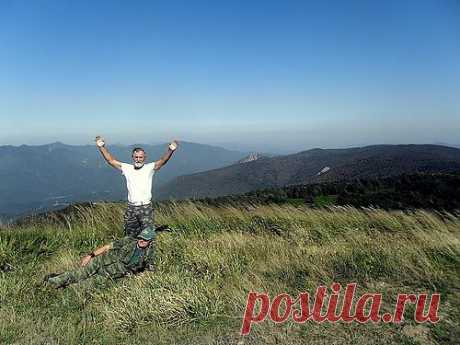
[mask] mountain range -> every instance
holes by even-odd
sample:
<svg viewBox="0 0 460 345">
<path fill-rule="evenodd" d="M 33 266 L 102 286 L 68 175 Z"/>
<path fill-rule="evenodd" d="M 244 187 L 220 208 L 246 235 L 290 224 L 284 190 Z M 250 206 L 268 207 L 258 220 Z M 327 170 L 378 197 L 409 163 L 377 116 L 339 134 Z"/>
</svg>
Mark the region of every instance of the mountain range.
<svg viewBox="0 0 460 345">
<path fill-rule="evenodd" d="M 374 145 L 363 147 L 340 149 L 313 149 L 294 154 L 254 160 L 240 164 L 235 164 L 225 167 L 178 177 L 160 187 L 156 195 L 160 199 L 176 199 L 214 197 L 235 194 L 240 194 L 259 189 L 292 185 L 339 181 L 361 178 L 382 178 L 400 175 L 406 173 L 429 172 L 455 172 L 460 171 L 460 149 L 451 147 L 436 145 Z"/>
<path fill-rule="evenodd" d="M 95 145 L 75 146 L 57 142 L 51 144 L 35 146 L 22 145 L 18 146 L 0 146 L 0 215 L 3 219 L 27 213 L 57 208 L 79 201 L 122 200 L 127 198 L 126 185 L 123 177 L 120 172 L 110 166 L 105 162 Z M 154 188 L 178 176 L 216 168 L 231 164 L 247 156 L 248 152 L 231 151 L 218 147 L 187 142 L 181 142 L 179 147 L 174 156 L 155 176 Z M 131 162 L 131 152 L 134 146 L 142 146 L 147 154 L 147 161 L 157 160 L 163 155 L 167 148 L 167 144 L 162 145 L 135 145 L 129 146 L 109 145 L 108 149 L 116 159 L 125 162 Z"/>
<path fill-rule="evenodd" d="M 371 178 L 381 178 L 421 172 L 436 173 L 460 171 L 460 149 L 441 145 L 378 145 L 341 149 L 313 149 L 282 156 L 234 151 L 212 146 L 186 142 L 182 142 L 180 148 L 170 162 L 156 174 L 153 190 L 154 200 L 214 197 L 240 194 L 256 190 L 302 184 L 309 184 Z M 0 218 L 9 219 L 33 212 L 39 212 L 62 207 L 74 202 L 111 200 L 127 200 L 125 181 L 120 172 L 110 167 L 104 160 L 94 145 L 79 146 L 67 145 L 58 142 L 39 146 L 0 146 Z M 120 161 L 129 162 L 133 146 L 143 146 L 147 154 L 147 161 L 157 160 L 165 152 L 167 145 L 109 145 L 109 151 Z"/>
</svg>

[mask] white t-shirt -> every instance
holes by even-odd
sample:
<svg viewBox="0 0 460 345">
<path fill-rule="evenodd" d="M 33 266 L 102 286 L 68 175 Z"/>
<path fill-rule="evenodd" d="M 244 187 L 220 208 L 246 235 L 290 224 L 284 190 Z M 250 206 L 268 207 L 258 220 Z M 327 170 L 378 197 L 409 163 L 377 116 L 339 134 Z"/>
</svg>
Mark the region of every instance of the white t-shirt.
<svg viewBox="0 0 460 345">
<path fill-rule="evenodd" d="M 135 169 L 133 164 L 121 163 L 122 170 L 122 174 L 125 176 L 127 185 L 128 193 L 128 202 L 135 204 L 146 204 L 150 202 L 152 197 L 152 192 L 151 194 L 153 176 L 155 172 L 154 168 L 155 166 L 155 162 L 144 164 L 143 168 Z"/>
</svg>

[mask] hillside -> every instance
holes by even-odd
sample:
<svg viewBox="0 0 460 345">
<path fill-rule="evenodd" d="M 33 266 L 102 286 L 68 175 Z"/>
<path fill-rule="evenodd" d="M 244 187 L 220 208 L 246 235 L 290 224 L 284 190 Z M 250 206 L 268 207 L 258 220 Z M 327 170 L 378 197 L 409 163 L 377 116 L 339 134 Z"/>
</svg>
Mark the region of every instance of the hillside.
<svg viewBox="0 0 460 345">
<path fill-rule="evenodd" d="M 460 171 L 460 149 L 449 147 L 433 145 L 379 145 L 359 148 L 341 149 L 315 149 L 301 152 L 296 154 L 263 159 L 243 164 L 236 164 L 226 167 L 179 177 L 160 187 L 156 195 L 158 199 L 175 199 L 213 197 L 234 194 L 240 194 L 251 191 L 297 184 L 307 184 L 357 179 L 380 178 L 418 172 L 445 172 Z M 326 167 L 331 168 L 325 173 L 319 174 Z"/>
<path fill-rule="evenodd" d="M 284 205 L 250 205 L 210 207 L 199 203 L 182 202 L 160 206 L 156 211 L 156 222 L 171 225 L 176 231 L 158 234 L 156 249 L 157 270 L 115 281 L 90 280 L 63 290 L 54 290 L 41 284 L 41 280 L 46 274 L 74 267 L 81 255 L 121 234 L 123 204 L 102 204 L 77 207 L 63 218 L 49 217 L 19 226 L 11 226 L 0 231 L 0 343 L 7 344 L 317 344 L 456 344 L 460 336 L 460 301 L 458 291 L 460 284 L 460 217 L 452 215 L 441 215 L 425 211 L 405 212 L 390 212 L 379 210 L 361 211 L 351 208 L 314 209 Z M 392 312 L 397 293 L 441 293 L 440 322 L 419 324 L 414 321 L 414 307 L 407 308 L 402 323 L 314 322 L 276 324 L 269 319 L 253 325 L 251 333 L 243 338 L 239 334 L 249 291 L 266 292 L 272 297 L 283 292 L 295 296 L 301 292 L 314 292 L 319 285 L 330 286 L 332 282 L 357 283 L 357 294 L 361 295 L 366 292 L 383 293 L 382 312 Z"/>
<path fill-rule="evenodd" d="M 0 181 L 0 214 L 4 219 L 33 211 L 41 211 L 56 207 L 60 207 L 79 201 L 120 200 L 126 199 L 126 188 L 124 180 L 120 173 L 107 165 L 94 145 L 75 146 L 58 143 L 36 146 L 0 146 Z M 186 142 L 182 142 L 174 157 L 155 177 L 155 187 L 177 176 L 212 169 L 234 163 L 248 154 L 211 146 Z M 131 162 L 131 153 L 133 146 L 108 145 L 110 152 L 120 161 Z M 147 161 L 159 159 L 168 146 L 164 145 L 138 145 L 144 147 L 147 153 Z"/>
</svg>

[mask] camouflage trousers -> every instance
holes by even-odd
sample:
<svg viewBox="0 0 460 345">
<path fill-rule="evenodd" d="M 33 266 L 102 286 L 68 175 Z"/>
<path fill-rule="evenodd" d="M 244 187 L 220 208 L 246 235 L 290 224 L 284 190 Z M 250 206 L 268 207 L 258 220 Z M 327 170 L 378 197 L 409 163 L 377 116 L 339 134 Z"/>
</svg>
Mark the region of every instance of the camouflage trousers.
<svg viewBox="0 0 460 345">
<path fill-rule="evenodd" d="M 140 206 L 136 206 L 129 203 L 124 215 L 124 235 L 127 236 L 136 237 L 143 230 L 148 227 L 154 228 L 153 210 L 151 204 L 144 205 Z"/>
<path fill-rule="evenodd" d="M 75 270 L 65 272 L 53 277 L 48 278 L 47 282 L 57 287 L 63 287 L 73 283 L 77 283 L 92 277 L 100 276 L 113 279 L 120 278 L 131 272 L 120 260 L 109 255 L 102 255 L 91 260 L 87 266 L 79 268 Z"/>
</svg>

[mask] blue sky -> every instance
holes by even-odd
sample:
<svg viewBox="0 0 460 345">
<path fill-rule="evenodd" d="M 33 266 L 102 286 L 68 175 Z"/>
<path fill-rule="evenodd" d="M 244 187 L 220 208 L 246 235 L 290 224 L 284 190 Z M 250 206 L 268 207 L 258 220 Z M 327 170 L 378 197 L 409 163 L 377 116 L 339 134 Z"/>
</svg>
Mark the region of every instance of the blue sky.
<svg viewBox="0 0 460 345">
<path fill-rule="evenodd" d="M 104 135 L 109 143 L 158 143 L 174 138 L 241 149 L 273 151 L 293 151 L 315 147 L 340 147 L 385 143 L 460 143 L 460 2 L 455 0 L 433 1 L 207 1 L 37 1 L 0 0 L 0 144 L 41 144 L 56 141 L 72 144 L 88 144 L 96 134 Z"/>
</svg>

